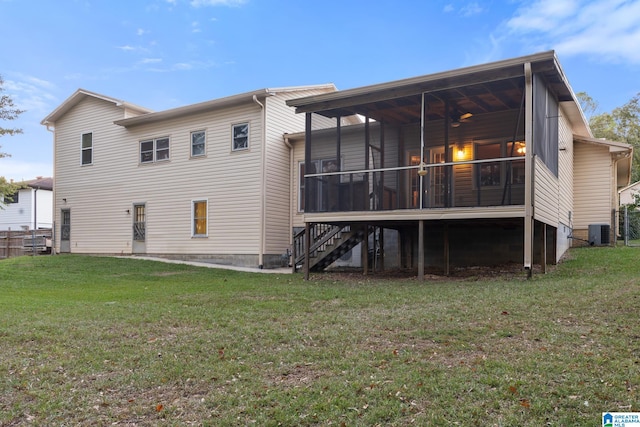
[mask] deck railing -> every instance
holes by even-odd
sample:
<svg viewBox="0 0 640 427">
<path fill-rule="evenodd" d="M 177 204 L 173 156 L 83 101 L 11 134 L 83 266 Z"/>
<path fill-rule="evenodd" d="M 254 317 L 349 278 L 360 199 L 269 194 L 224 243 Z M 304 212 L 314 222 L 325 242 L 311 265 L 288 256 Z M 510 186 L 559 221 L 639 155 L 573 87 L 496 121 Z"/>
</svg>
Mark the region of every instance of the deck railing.
<svg viewBox="0 0 640 427">
<path fill-rule="evenodd" d="M 403 209 L 424 209 L 489 206 L 524 205 L 524 157 L 512 157 L 496 159 L 463 161 L 390 168 L 311 174 L 305 175 L 305 187 L 307 199 L 304 204 L 306 213 L 325 212 L 372 211 Z"/>
</svg>

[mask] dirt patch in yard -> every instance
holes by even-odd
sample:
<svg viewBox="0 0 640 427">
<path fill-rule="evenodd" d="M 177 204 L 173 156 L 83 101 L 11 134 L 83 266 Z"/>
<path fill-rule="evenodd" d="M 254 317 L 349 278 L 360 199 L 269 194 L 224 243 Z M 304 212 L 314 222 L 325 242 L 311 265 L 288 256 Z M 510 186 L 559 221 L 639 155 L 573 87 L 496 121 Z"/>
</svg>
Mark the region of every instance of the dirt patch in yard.
<svg viewBox="0 0 640 427">
<path fill-rule="evenodd" d="M 527 274 L 522 265 L 523 264 L 504 264 L 493 266 L 475 266 L 459 268 L 452 268 L 448 276 L 444 275 L 443 269 L 429 268 L 425 269 L 424 279 L 428 282 L 461 281 L 483 280 L 494 278 L 508 280 L 527 280 Z M 360 268 L 337 268 L 331 270 L 319 273 L 313 273 L 310 278 L 319 281 L 325 280 L 358 282 L 367 281 L 402 280 L 413 281 L 417 281 L 417 269 L 391 269 L 383 271 L 370 272 L 365 276 Z M 533 269 L 533 275 L 541 274 L 541 269 L 539 265 L 535 265 Z M 547 266 L 547 271 L 555 267 L 553 266 Z"/>
</svg>

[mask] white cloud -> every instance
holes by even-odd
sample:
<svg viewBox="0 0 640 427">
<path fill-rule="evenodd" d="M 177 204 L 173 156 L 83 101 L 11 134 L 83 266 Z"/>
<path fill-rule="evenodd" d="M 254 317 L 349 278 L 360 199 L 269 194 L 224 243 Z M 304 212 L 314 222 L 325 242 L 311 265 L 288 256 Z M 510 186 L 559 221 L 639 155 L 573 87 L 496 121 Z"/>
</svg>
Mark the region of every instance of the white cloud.
<svg viewBox="0 0 640 427">
<path fill-rule="evenodd" d="M 147 64 L 158 63 L 162 62 L 162 59 L 160 58 L 144 58 L 138 63 L 143 64 Z"/>
<path fill-rule="evenodd" d="M 47 81 L 31 76 L 21 75 L 17 75 L 18 80 L 5 80 L 4 87 L 11 96 L 17 108 L 31 112 L 41 113 L 46 112 L 51 109 L 51 105 L 55 105 L 56 97 L 47 91 L 55 89 L 55 85 Z"/>
<path fill-rule="evenodd" d="M 547 49 L 553 49 L 564 55 L 587 55 L 601 58 L 607 61 L 619 61 L 640 64 L 640 0 L 538 0 L 521 7 L 506 24 L 511 34 L 521 38 L 523 43 Z"/>
<path fill-rule="evenodd" d="M 125 51 L 133 51 L 137 49 L 132 46 L 128 45 L 125 45 L 121 46 L 117 46 L 118 49 Z"/>
<path fill-rule="evenodd" d="M 443 13 L 453 13 L 457 11 L 461 16 L 467 17 L 479 14 L 485 10 L 476 2 L 470 2 L 457 9 L 453 4 L 446 4 L 443 9 Z"/>
<path fill-rule="evenodd" d="M 247 0 L 191 0 L 190 4 L 194 7 L 211 6 L 240 6 L 246 3 Z"/>
<path fill-rule="evenodd" d="M 461 8 L 460 12 L 463 16 L 467 17 L 479 14 L 483 12 L 483 8 L 477 3 L 475 2 L 471 2 Z"/>
<path fill-rule="evenodd" d="M 148 33 L 150 32 L 147 30 L 145 30 L 141 28 L 139 28 L 136 33 L 139 36 L 141 36 Z"/>
</svg>

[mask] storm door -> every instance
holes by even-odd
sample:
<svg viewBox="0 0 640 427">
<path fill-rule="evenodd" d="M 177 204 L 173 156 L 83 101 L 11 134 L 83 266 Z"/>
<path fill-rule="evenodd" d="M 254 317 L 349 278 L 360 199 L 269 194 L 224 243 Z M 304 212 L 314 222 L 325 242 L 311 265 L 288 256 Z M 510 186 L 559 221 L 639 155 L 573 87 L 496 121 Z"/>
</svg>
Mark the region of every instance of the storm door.
<svg viewBox="0 0 640 427">
<path fill-rule="evenodd" d="M 70 253 L 70 236 L 71 218 L 69 209 L 61 209 L 61 232 L 60 253 Z"/>
<path fill-rule="evenodd" d="M 132 252 L 135 254 L 142 254 L 146 253 L 146 213 L 145 204 L 134 204 L 133 209 L 133 235 Z"/>
</svg>

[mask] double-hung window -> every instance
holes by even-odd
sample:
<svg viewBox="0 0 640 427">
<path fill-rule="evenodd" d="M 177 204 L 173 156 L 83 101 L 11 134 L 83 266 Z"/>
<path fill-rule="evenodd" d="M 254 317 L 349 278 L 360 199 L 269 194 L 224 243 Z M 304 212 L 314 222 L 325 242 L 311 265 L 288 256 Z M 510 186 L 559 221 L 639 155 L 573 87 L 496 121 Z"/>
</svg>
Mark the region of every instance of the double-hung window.
<svg viewBox="0 0 640 427">
<path fill-rule="evenodd" d="M 194 200 L 192 203 L 192 237 L 207 237 L 208 213 L 208 204 L 207 200 Z"/>
<path fill-rule="evenodd" d="M 145 140 L 140 142 L 140 163 L 149 163 L 166 160 L 169 160 L 169 137 L 163 137 L 150 140 Z"/>
<path fill-rule="evenodd" d="M 193 157 L 204 156 L 206 152 L 205 149 L 206 148 L 205 143 L 205 131 L 196 131 L 191 133 L 191 156 Z"/>
<path fill-rule="evenodd" d="M 249 146 L 249 123 L 243 123 L 241 124 L 236 124 L 232 126 L 232 151 L 248 150 Z"/>
<path fill-rule="evenodd" d="M 81 139 L 81 165 L 88 165 L 92 164 L 93 154 L 93 148 L 92 133 L 83 133 Z"/>
</svg>

